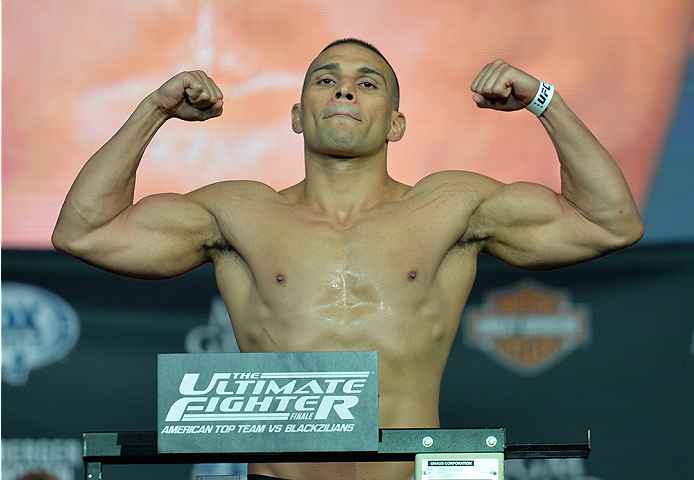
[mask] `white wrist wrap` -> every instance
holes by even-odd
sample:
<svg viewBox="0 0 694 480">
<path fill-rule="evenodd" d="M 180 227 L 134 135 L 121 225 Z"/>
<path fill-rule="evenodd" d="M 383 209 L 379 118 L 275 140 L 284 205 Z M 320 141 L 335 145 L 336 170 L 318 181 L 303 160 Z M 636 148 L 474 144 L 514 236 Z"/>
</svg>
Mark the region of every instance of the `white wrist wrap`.
<svg viewBox="0 0 694 480">
<path fill-rule="evenodd" d="M 542 114 L 545 110 L 549 104 L 553 96 L 554 92 L 554 86 L 550 84 L 541 81 L 540 86 L 536 95 L 533 100 L 526 108 L 533 113 L 538 116 Z"/>
</svg>

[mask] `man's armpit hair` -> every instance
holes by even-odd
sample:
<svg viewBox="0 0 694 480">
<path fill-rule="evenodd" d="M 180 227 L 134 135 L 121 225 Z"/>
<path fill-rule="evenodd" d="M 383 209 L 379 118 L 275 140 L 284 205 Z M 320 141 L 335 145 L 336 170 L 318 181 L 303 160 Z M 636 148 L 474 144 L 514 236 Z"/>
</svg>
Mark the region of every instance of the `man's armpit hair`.
<svg viewBox="0 0 694 480">
<path fill-rule="evenodd" d="M 468 225 L 465 231 L 461 237 L 456 243 L 455 245 L 462 246 L 466 246 L 472 244 L 477 244 L 489 240 L 491 236 L 483 223 L 479 221 L 478 217 L 474 216 L 477 210 L 476 208 L 472 213 L 468 222 Z"/>
<path fill-rule="evenodd" d="M 210 242 L 204 245 L 204 249 L 211 254 L 215 252 L 232 252 L 240 256 L 233 247 L 226 237 L 220 233 L 218 237 Z"/>
</svg>

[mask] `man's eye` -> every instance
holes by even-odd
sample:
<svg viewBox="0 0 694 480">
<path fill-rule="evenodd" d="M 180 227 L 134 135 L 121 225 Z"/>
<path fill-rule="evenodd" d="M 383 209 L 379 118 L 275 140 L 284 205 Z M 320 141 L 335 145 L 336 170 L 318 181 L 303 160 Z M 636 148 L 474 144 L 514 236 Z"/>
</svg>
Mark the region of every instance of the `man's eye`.
<svg viewBox="0 0 694 480">
<path fill-rule="evenodd" d="M 328 78 L 322 78 L 324 79 L 320 79 L 317 83 L 323 85 L 328 85 L 332 83 L 333 81 L 332 79 Z"/>
<path fill-rule="evenodd" d="M 367 82 L 362 82 L 362 86 L 363 86 L 368 89 L 373 89 L 377 88 L 376 85 L 370 82 L 366 81 Z"/>
</svg>

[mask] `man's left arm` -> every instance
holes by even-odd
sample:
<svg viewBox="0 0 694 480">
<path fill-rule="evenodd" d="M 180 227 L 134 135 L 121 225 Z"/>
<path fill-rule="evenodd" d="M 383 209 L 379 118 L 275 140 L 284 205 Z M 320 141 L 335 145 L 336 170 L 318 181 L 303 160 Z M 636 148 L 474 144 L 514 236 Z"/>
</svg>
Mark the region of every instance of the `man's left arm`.
<svg viewBox="0 0 694 480">
<path fill-rule="evenodd" d="M 542 186 L 525 183 L 494 186 L 473 216 L 470 224 L 480 229 L 488 240 L 486 249 L 491 254 L 512 264 L 533 268 L 549 268 L 581 262 L 633 244 L 642 237 L 643 228 L 637 208 L 628 185 L 614 159 L 562 99 L 558 92 L 554 92 L 552 99 L 538 117 L 556 148 L 560 164 L 561 182 L 561 193 L 557 194 Z M 497 60 L 483 69 L 472 84 L 473 99 L 479 107 L 507 111 L 524 108 L 535 100 L 541 84 L 537 79 L 501 61 Z"/>
</svg>

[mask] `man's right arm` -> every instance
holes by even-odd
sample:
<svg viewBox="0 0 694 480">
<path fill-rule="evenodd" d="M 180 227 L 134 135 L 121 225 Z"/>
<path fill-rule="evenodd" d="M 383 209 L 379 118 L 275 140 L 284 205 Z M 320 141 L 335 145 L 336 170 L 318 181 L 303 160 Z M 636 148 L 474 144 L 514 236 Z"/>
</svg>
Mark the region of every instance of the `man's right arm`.
<svg viewBox="0 0 694 480">
<path fill-rule="evenodd" d="M 222 114 L 222 94 L 218 87 L 202 71 L 181 73 L 171 79 L 142 101 L 132 115 L 115 135 L 89 159 L 75 180 L 62 207 L 52 238 L 53 244 L 57 249 L 93 265 L 124 275 L 148 278 L 166 278 L 186 272 L 208 261 L 208 251 L 222 240 L 215 218 L 202 204 L 205 188 L 186 195 L 170 194 L 152 195 L 133 205 L 136 171 L 147 146 L 161 126 L 170 118 L 175 117 L 190 121 L 203 121 Z"/>
</svg>

